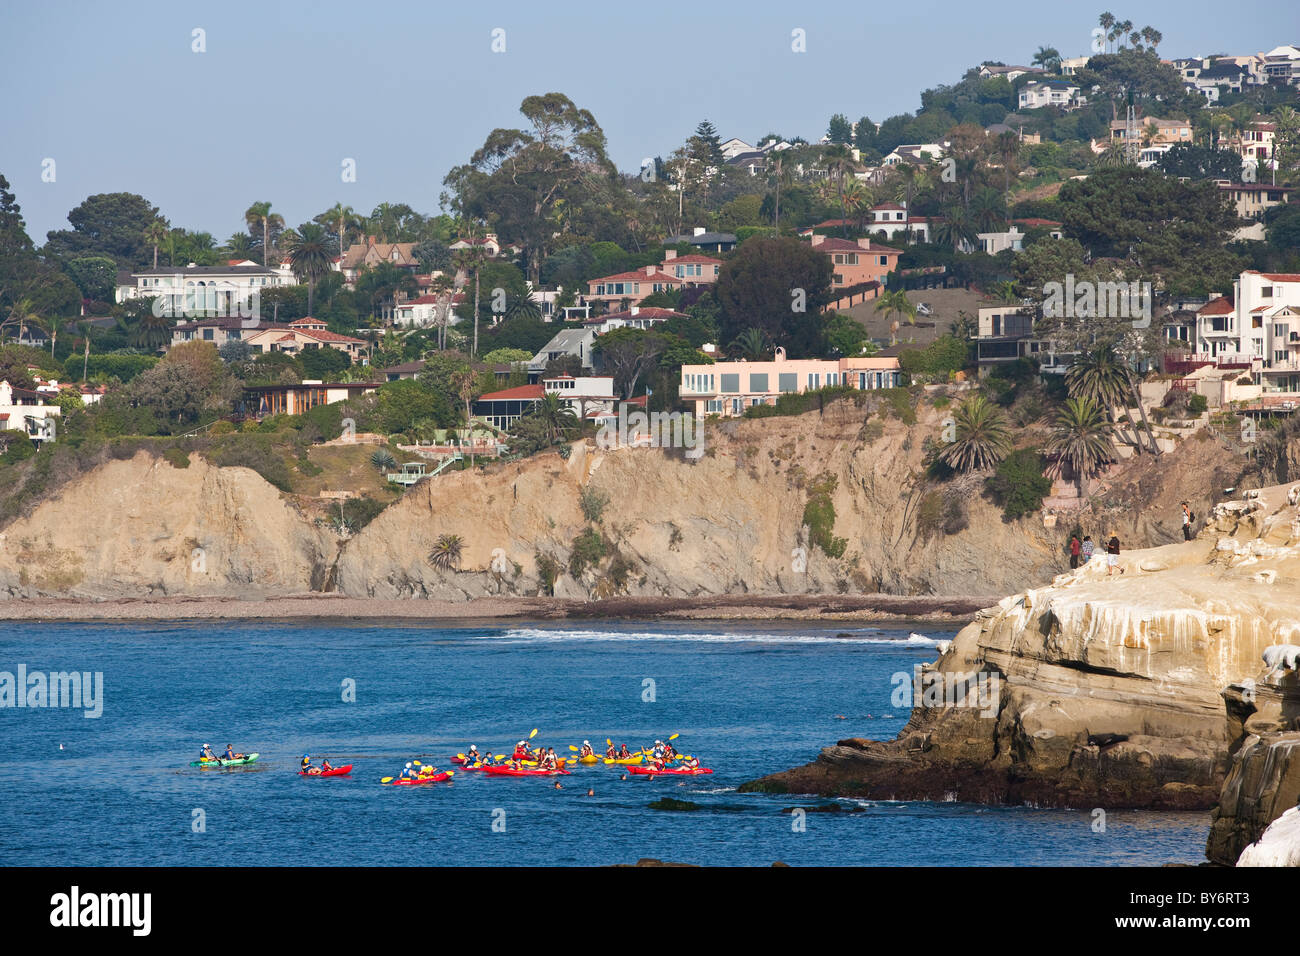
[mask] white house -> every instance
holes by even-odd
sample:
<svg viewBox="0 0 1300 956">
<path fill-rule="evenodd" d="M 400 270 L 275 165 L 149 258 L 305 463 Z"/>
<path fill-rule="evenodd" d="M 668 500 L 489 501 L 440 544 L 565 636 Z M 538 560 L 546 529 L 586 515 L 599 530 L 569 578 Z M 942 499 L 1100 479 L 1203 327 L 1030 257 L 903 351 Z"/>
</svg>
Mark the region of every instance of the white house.
<svg viewBox="0 0 1300 956">
<path fill-rule="evenodd" d="M 531 374 L 536 375 L 544 371 L 548 363 L 565 356 L 572 355 L 580 358 L 582 369 L 591 369 L 593 365 L 592 347 L 597 334 L 595 330 L 590 328 L 562 330 L 543 346 L 529 363 L 528 369 Z"/>
<path fill-rule="evenodd" d="M 16 387 L 6 380 L 0 380 L 0 430 L 17 430 L 23 432 L 35 442 L 54 441 L 57 433 L 56 419 L 61 415 L 61 407 L 45 403 L 46 396 L 40 392 Z"/>
<path fill-rule="evenodd" d="M 1008 249 L 1017 252 L 1021 251 L 1024 235 L 1014 223 L 1008 230 L 999 232 L 977 233 L 979 251 L 993 255 Z"/>
<path fill-rule="evenodd" d="M 1242 369 L 1267 391 L 1300 392 L 1300 273 L 1263 273 L 1247 270 L 1234 281 L 1233 295 L 1214 298 L 1196 312 L 1194 350 L 1190 360 Z"/>
<path fill-rule="evenodd" d="M 1021 110 L 1054 106 L 1068 111 L 1079 108 L 1087 102 L 1086 97 L 1081 96 L 1079 86 L 1057 81 L 1048 80 L 1042 81 L 1033 80 L 1025 84 L 1020 90 L 1018 96 L 1018 105 Z"/>
<path fill-rule="evenodd" d="M 131 273 L 131 284 L 119 284 L 116 291 L 116 302 L 146 297 L 161 297 L 161 314 L 176 317 L 194 317 L 212 315 L 256 318 L 257 298 L 265 289 L 299 284 L 288 265 L 271 267 L 243 264 L 220 266 L 201 266 L 191 263 L 184 267 L 153 269 Z"/>
<path fill-rule="evenodd" d="M 1263 71 L 1269 82 L 1295 86 L 1300 84 L 1300 48 L 1294 45 L 1281 45 L 1261 55 L 1263 62 Z"/>
</svg>

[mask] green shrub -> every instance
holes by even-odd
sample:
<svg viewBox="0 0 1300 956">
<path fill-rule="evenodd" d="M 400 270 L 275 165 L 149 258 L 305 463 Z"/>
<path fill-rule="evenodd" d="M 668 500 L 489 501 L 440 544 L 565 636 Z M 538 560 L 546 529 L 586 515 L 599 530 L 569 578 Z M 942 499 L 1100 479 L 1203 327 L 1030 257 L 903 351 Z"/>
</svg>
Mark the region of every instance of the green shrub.
<svg viewBox="0 0 1300 956">
<path fill-rule="evenodd" d="M 582 512 L 587 521 L 593 524 L 599 524 L 604 511 L 609 502 L 608 495 L 588 485 L 581 489 L 579 495 L 579 501 Z"/>
<path fill-rule="evenodd" d="M 188 468 L 190 464 L 190 459 L 188 454 L 180 447 L 173 446 L 166 449 L 163 453 L 162 458 L 175 468 L 180 469 Z"/>
<path fill-rule="evenodd" d="M 255 471 L 276 488 L 287 493 L 293 492 L 291 473 L 282 455 L 278 453 L 269 435 L 245 433 L 241 432 L 216 439 L 208 455 L 213 463 L 221 467 L 246 467 Z"/>
<path fill-rule="evenodd" d="M 553 595 L 555 583 L 561 571 L 561 565 L 553 556 L 537 551 L 535 557 L 539 579 L 543 591 L 548 595 Z"/>
<path fill-rule="evenodd" d="M 994 475 L 987 479 L 986 486 L 996 502 L 1002 506 L 1004 519 L 1013 520 L 1034 513 L 1041 509 L 1043 499 L 1051 492 L 1051 481 L 1042 474 L 1048 463 L 1042 454 L 1035 448 L 1027 448 L 1014 451 L 998 464 Z"/>
<path fill-rule="evenodd" d="M 843 556 L 848 542 L 842 538 L 835 537 L 833 533 L 836 515 L 832 497 L 838 480 L 828 472 L 824 472 L 809 484 L 809 494 L 803 515 L 802 523 L 809 528 L 809 536 L 811 543 L 832 558 L 839 558 Z"/>
<path fill-rule="evenodd" d="M 607 546 L 603 536 L 594 528 L 589 526 L 575 538 L 572 544 L 569 565 L 569 572 L 575 579 L 580 577 L 589 566 L 596 566 L 606 553 Z"/>
<path fill-rule="evenodd" d="M 923 349 L 905 349 L 899 352 L 899 363 L 902 370 L 910 376 L 913 383 L 947 382 L 952 374 L 965 368 L 970 360 L 970 344 L 951 335 L 943 335 Z"/>
<path fill-rule="evenodd" d="M 342 507 L 344 520 L 350 530 L 356 532 L 363 528 L 376 518 L 386 508 L 385 504 L 367 496 L 344 499 Z"/>
<path fill-rule="evenodd" d="M 36 453 L 36 448 L 34 444 L 24 431 L 20 429 L 7 429 L 0 432 L 0 443 L 4 448 L 4 452 L 0 457 L 0 463 L 7 464 L 15 464 L 33 457 Z"/>
<path fill-rule="evenodd" d="M 878 391 L 877 393 L 883 401 L 885 407 L 892 411 L 894 415 L 908 425 L 912 425 L 916 423 L 917 418 L 912 396 L 908 389 L 900 387 L 895 387 Z"/>
<path fill-rule="evenodd" d="M 1189 397 L 1188 406 L 1189 412 L 1194 415 L 1200 415 L 1207 411 L 1208 407 L 1208 400 L 1206 396 L 1199 394 L 1195 394 Z"/>
</svg>

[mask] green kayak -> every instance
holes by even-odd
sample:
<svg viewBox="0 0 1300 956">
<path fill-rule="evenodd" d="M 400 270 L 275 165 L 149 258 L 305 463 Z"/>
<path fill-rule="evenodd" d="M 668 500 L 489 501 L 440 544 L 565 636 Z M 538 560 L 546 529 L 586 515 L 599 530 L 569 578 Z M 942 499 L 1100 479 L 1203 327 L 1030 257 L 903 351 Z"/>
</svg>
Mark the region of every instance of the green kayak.
<svg viewBox="0 0 1300 956">
<path fill-rule="evenodd" d="M 191 762 L 190 767 L 214 768 L 217 767 L 227 767 L 250 764 L 258 760 L 259 753 L 250 753 L 243 757 L 230 760 L 219 758 L 212 760 L 202 759 L 198 761 Z"/>
</svg>

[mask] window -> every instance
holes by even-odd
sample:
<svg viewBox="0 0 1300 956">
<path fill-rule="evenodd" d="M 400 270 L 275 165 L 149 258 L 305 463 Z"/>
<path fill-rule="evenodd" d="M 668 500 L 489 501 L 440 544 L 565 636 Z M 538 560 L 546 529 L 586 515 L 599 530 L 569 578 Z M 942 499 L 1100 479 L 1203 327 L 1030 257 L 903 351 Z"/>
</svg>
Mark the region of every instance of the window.
<svg viewBox="0 0 1300 956">
<path fill-rule="evenodd" d="M 749 393 L 768 392 L 768 373 L 751 373 L 749 377 Z"/>
<path fill-rule="evenodd" d="M 706 404 L 706 411 L 709 413 L 722 413 L 724 402 L 719 399 L 717 400 L 709 400 Z"/>
<path fill-rule="evenodd" d="M 724 373 L 720 375 L 721 381 L 721 391 L 725 393 L 736 393 L 740 391 L 740 377 L 738 373 Z"/>
<path fill-rule="evenodd" d="M 810 390 L 815 390 L 820 388 L 820 381 L 821 377 L 819 373 L 809 373 L 807 377 L 807 388 Z"/>
<path fill-rule="evenodd" d="M 1273 298 L 1273 286 L 1263 286 L 1260 293 L 1262 298 Z"/>
<path fill-rule="evenodd" d="M 792 372 L 788 373 L 778 373 L 778 390 L 783 393 L 788 392 L 795 392 L 798 390 L 797 381 L 797 374 Z"/>
</svg>

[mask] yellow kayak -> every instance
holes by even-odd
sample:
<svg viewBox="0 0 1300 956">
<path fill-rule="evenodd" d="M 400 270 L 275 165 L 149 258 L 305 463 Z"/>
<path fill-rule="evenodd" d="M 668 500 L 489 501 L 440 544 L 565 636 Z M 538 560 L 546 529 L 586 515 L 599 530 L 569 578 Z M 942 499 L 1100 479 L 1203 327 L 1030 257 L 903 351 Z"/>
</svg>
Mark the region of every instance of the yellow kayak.
<svg viewBox="0 0 1300 956">
<path fill-rule="evenodd" d="M 576 758 L 576 762 L 582 764 L 595 764 L 606 758 L 603 758 L 593 754 Z"/>
<path fill-rule="evenodd" d="M 626 758 L 604 758 L 604 763 L 608 765 L 614 764 L 619 765 L 633 765 L 640 764 L 644 758 L 642 754 Z"/>
</svg>

